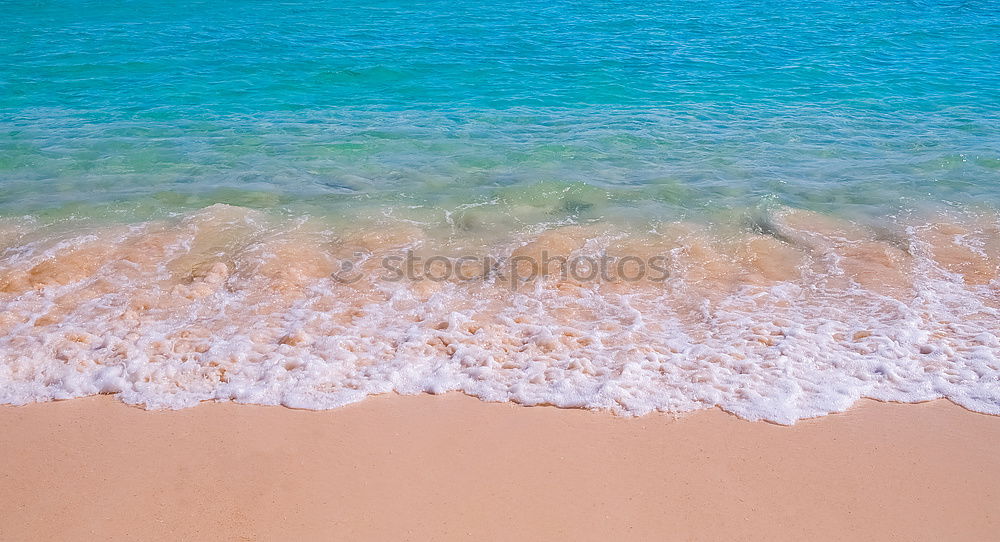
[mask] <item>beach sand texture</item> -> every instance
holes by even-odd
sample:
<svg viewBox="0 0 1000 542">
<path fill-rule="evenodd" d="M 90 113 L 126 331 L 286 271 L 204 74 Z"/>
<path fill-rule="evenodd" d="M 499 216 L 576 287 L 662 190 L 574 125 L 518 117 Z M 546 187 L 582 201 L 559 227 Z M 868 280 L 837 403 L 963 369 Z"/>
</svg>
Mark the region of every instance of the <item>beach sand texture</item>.
<svg viewBox="0 0 1000 542">
<path fill-rule="evenodd" d="M 209 403 L 179 411 L 145 411 L 104 396 L 0 409 L 0 540 L 282 540 L 384 539 L 577 540 L 988 540 L 996 537 L 1000 521 L 1000 456 L 994 450 L 1000 436 L 1000 418 L 969 412 L 945 401 L 905 405 L 863 401 L 848 412 L 802 421 L 791 427 L 743 420 L 715 409 L 678 418 L 662 414 L 623 419 L 604 412 L 486 403 L 460 394 L 408 396 L 388 394 L 339 409 L 318 412 L 275 407 Z"/>
</svg>

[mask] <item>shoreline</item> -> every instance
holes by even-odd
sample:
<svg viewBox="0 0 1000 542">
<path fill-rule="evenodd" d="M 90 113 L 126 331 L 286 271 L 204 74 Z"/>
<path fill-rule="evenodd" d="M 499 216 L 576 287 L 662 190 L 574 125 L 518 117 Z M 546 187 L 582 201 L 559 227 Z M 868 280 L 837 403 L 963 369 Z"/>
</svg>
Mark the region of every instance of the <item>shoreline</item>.
<svg viewBox="0 0 1000 542">
<path fill-rule="evenodd" d="M 703 230 L 697 223 L 673 222 L 654 231 L 625 233 L 608 225 L 564 225 L 475 247 L 468 238 L 436 239 L 421 227 L 400 222 L 373 231 L 337 232 L 320 223 L 293 223 L 245 208 L 215 205 L 172 222 L 76 232 L 68 237 L 14 231 L 0 267 L 0 373 L 0 404 L 109 393 L 156 408 L 182 408 L 208 399 L 332 409 L 371 394 L 459 391 L 488 400 L 606 409 L 629 414 L 694 410 L 714 403 L 743 418 L 787 422 L 846 409 L 860 395 L 906 403 L 944 397 L 973 410 L 1000 415 L 1000 394 L 993 384 L 1000 373 L 998 273 L 1000 266 L 1000 225 L 993 216 L 968 221 L 910 224 L 903 236 L 802 209 L 777 208 L 754 227 L 733 225 L 733 235 Z"/>
<path fill-rule="evenodd" d="M 6 438 L 1 450 L 0 539 L 130 538 L 152 534 L 163 539 L 210 537 L 231 540 L 322 539 L 331 537 L 458 538 L 478 537 L 599 539 L 626 532 L 633 539 L 796 539 L 886 538 L 975 540 L 989 538 L 1000 525 L 995 505 L 1000 486 L 1000 459 L 990 447 L 1000 436 L 1000 418 L 971 412 L 944 400 L 915 404 L 894 404 L 863 400 L 845 413 L 804 420 L 792 427 L 743 420 L 714 408 L 677 417 L 665 413 L 625 419 L 605 412 L 489 403 L 455 393 L 437 397 L 388 394 L 334 410 L 316 411 L 227 403 L 208 403 L 178 411 L 146 411 L 105 396 L 0 408 L 0 429 Z"/>
</svg>

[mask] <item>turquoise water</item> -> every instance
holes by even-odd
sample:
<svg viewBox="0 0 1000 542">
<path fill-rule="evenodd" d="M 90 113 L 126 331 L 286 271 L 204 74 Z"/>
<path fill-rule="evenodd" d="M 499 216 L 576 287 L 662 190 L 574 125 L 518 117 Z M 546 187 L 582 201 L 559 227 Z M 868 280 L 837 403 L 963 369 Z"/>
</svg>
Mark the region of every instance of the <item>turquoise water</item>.
<svg viewBox="0 0 1000 542">
<path fill-rule="evenodd" d="M 868 216 L 927 206 L 1000 202 L 1000 3 L 993 1 L 908 2 L 822 1 L 799 5 L 777 2 L 623 2 L 518 1 L 501 3 L 444 1 L 189 2 L 4 2 L 0 7 L 0 215 L 80 216 L 138 219 L 222 203 L 337 216 L 384 212 L 433 217 L 472 204 L 496 204 L 503 213 L 525 212 L 526 220 L 630 215 L 659 218 L 779 203 L 835 213 Z"/>
<path fill-rule="evenodd" d="M 488 400 L 610 410 L 629 415 L 720 407 L 743 417 L 785 423 L 847 409 L 861 397 L 912 403 L 945 397 L 974 411 L 1000 413 L 1000 1 L 817 1 L 808 2 L 432 1 L 178 2 L 172 0 L 0 2 L 0 402 L 17 404 L 106 393 L 152 408 L 183 408 L 208 399 L 329 409 L 381 393 L 462 392 Z M 566 275 L 548 265 L 595 270 L 609 261 L 662 272 L 659 279 Z M 417 258 L 425 263 L 423 275 L 383 274 Z M 432 277 L 429 261 L 451 270 Z"/>
</svg>

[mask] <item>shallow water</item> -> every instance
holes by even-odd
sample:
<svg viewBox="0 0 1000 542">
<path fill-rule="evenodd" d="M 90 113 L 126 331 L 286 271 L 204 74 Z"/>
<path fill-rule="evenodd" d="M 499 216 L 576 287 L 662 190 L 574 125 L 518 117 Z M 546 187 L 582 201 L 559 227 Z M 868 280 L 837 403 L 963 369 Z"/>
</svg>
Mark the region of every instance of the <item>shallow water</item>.
<svg viewBox="0 0 1000 542">
<path fill-rule="evenodd" d="M 104 392 L 153 407 L 183 407 L 209 398 L 329 409 L 374 393 L 461 390 L 487 399 L 611 409 L 626 415 L 721 406 L 744 417 L 784 422 L 845 409 L 860 396 L 907 401 L 946 397 L 977 411 L 1000 413 L 1000 349 L 998 307 L 1000 127 L 1000 11 L 994 2 L 817 2 L 804 6 L 763 3 L 517 2 L 493 5 L 439 2 L 186 3 L 5 3 L 0 12 L 11 25 L 0 41 L 0 399 L 15 403 Z M 553 257 L 583 265 L 575 275 L 531 266 Z M 586 265 L 612 261 L 610 276 L 589 277 Z M 392 270 L 416 257 L 418 273 L 398 278 Z"/>
<path fill-rule="evenodd" d="M 915 219 L 894 232 L 798 210 L 778 209 L 749 226 L 675 222 L 642 231 L 608 223 L 543 228 L 478 239 L 402 224 L 336 226 L 319 219 L 282 218 L 243 208 L 217 205 L 176 219 L 66 231 L 10 227 L 5 235 L 8 247 L 1 270 L 0 401 L 17 403 L 107 392 L 155 408 L 180 408 L 210 399 L 330 409 L 374 393 L 463 391 L 489 400 L 609 409 L 627 415 L 659 410 L 679 412 L 718 405 L 745 418 L 789 422 L 846 408 L 862 396 L 905 402 L 947 397 L 971 409 L 1000 414 L 1000 294 L 997 287 L 1000 258 L 1000 223 L 996 214 Z"/>
</svg>

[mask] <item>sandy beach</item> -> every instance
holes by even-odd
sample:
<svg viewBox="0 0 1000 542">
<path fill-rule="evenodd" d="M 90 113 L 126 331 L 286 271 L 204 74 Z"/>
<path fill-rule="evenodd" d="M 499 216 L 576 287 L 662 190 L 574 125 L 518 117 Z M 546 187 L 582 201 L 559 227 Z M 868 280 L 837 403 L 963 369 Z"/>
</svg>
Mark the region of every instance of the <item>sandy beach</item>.
<svg viewBox="0 0 1000 542">
<path fill-rule="evenodd" d="M 880 2 L 869 0 L 790 2 L 588 2 L 579 0 L 222 2 L 57 0 L 50 2 L 1 1 L 0 74 L 0 542 L 440 540 L 513 541 L 1000 541 L 1000 2 Z"/>
<path fill-rule="evenodd" d="M 864 401 L 848 412 L 800 422 L 790 427 L 742 420 L 715 409 L 678 418 L 664 414 L 625 419 L 601 412 L 488 403 L 457 394 L 442 396 L 381 396 L 332 411 L 307 411 L 276 407 L 209 403 L 181 411 L 145 411 L 104 396 L 0 409 L 0 540 L 146 539 L 299 540 L 364 539 L 603 540 L 617 537 L 638 540 L 841 540 L 845 539 L 986 540 L 1000 528 L 1000 457 L 993 446 L 1000 438 L 1000 418 L 970 412 L 945 401 L 905 405 Z"/>
</svg>

